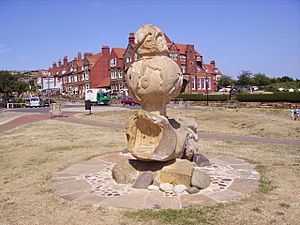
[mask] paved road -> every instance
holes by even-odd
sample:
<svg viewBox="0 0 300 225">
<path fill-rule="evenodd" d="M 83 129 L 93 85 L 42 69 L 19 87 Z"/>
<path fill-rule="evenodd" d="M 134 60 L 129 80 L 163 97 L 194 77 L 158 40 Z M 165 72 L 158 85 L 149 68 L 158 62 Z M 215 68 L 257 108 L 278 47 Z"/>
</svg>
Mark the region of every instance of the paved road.
<svg viewBox="0 0 300 225">
<path fill-rule="evenodd" d="M 198 132 L 200 138 L 215 140 L 232 141 L 251 142 L 262 143 L 281 144 L 295 146 L 300 146 L 300 140 L 281 139 L 273 138 L 265 138 L 257 137 L 243 136 L 224 134 L 208 133 L 202 132 Z M 63 117 L 58 117 L 54 118 L 55 120 L 74 123 L 94 126 L 110 128 L 115 129 L 121 129 L 125 126 L 119 123 L 115 123 L 100 121 L 89 120 L 75 117 L 76 113 L 72 112 L 66 112 Z M 22 116 L 18 118 L 0 126 L 0 133 L 4 132 L 19 126 L 37 121 L 44 120 L 48 119 L 48 114 L 44 113 L 33 113 L 29 115 Z"/>
<path fill-rule="evenodd" d="M 37 108 L 21 108 L 7 109 L 3 109 L 0 111 L 5 112 L 9 112 L 28 113 L 48 113 L 49 111 L 49 107 L 39 107 Z M 141 107 L 139 106 L 92 106 L 92 111 L 101 111 L 120 110 L 128 109 L 129 110 L 138 109 Z M 62 110 L 68 112 L 68 111 L 77 112 L 84 112 L 85 110 L 85 108 L 83 104 L 69 104 L 65 105 L 62 105 Z"/>
</svg>

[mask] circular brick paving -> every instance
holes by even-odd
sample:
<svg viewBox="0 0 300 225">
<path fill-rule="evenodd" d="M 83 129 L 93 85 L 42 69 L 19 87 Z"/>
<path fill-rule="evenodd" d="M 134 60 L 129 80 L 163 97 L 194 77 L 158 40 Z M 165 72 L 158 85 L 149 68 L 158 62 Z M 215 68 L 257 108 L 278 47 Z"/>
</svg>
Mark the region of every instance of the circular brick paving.
<svg viewBox="0 0 300 225">
<path fill-rule="evenodd" d="M 66 200 L 107 207 L 116 207 L 142 209 L 155 209 L 172 208 L 176 209 L 190 207 L 195 207 L 220 202 L 227 202 L 243 196 L 258 189 L 260 175 L 252 165 L 243 160 L 221 155 L 216 156 L 210 155 L 206 155 L 211 162 L 211 166 L 201 167 L 202 170 L 207 172 L 211 177 L 211 183 L 209 187 L 195 194 L 189 194 L 185 192 L 178 194 L 171 192 L 163 192 L 158 190 L 136 189 L 131 187 L 131 185 L 117 184 L 112 177 L 111 171 L 115 163 L 124 159 L 131 158 L 128 154 L 117 153 L 96 157 L 87 161 L 75 164 L 61 171 L 54 173 L 51 182 L 51 186 L 55 193 Z"/>
</svg>

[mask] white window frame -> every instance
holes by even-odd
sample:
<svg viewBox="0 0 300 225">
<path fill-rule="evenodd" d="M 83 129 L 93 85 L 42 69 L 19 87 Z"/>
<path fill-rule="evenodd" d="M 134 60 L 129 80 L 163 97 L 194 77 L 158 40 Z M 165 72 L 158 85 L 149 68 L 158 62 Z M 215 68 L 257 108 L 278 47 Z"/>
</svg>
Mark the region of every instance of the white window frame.
<svg viewBox="0 0 300 225">
<path fill-rule="evenodd" d="M 185 65 L 181 65 L 181 69 L 183 74 L 186 73 L 186 66 Z"/>
<path fill-rule="evenodd" d="M 192 90 L 196 90 L 196 78 L 192 78 L 191 83 L 192 81 Z"/>
<path fill-rule="evenodd" d="M 116 58 L 112 58 L 110 61 L 110 66 L 112 67 L 116 66 Z"/>
<path fill-rule="evenodd" d="M 187 60 L 187 56 L 183 54 L 180 54 L 180 61 L 185 62 Z"/>
</svg>

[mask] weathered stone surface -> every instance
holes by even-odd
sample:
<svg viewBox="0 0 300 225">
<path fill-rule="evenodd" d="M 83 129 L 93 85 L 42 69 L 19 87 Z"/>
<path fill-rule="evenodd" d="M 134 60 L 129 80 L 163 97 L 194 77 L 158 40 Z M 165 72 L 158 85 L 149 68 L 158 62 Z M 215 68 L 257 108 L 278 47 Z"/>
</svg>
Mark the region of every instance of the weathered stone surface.
<svg viewBox="0 0 300 225">
<path fill-rule="evenodd" d="M 187 187 L 190 186 L 192 173 L 193 171 L 193 166 L 191 162 L 185 159 L 177 159 L 174 163 L 164 167 L 161 171 L 160 176 L 160 181 L 165 183 L 178 184 L 183 184 L 187 186 Z"/>
<path fill-rule="evenodd" d="M 198 166 L 200 167 L 211 166 L 211 164 L 208 159 L 208 158 L 201 154 L 197 153 L 195 154 L 194 154 L 193 158 L 193 162 Z"/>
<path fill-rule="evenodd" d="M 190 194 L 194 194 L 199 192 L 201 190 L 199 188 L 195 187 L 190 187 L 186 189 L 186 193 L 187 192 Z"/>
<path fill-rule="evenodd" d="M 141 188 L 145 189 L 150 185 L 152 184 L 153 180 L 153 176 L 152 172 L 148 171 L 147 172 L 143 172 L 139 174 L 139 175 L 135 181 L 132 187 L 137 188 Z"/>
<path fill-rule="evenodd" d="M 198 151 L 199 147 L 198 140 L 198 133 L 197 135 L 198 130 L 196 121 L 192 118 L 183 117 L 179 117 L 175 119 L 169 119 L 169 121 L 173 128 L 176 132 L 177 138 L 177 142 L 176 147 L 175 154 L 177 158 L 182 158 L 187 159 L 191 161 L 193 158 L 194 153 Z"/>
<path fill-rule="evenodd" d="M 210 176 L 206 172 L 202 171 L 197 168 L 194 168 L 192 175 L 191 181 L 191 185 L 197 187 L 201 189 L 205 189 L 206 188 L 210 185 L 211 180 Z"/>
<path fill-rule="evenodd" d="M 173 185 L 169 183 L 161 183 L 159 186 L 160 190 L 167 192 L 168 191 L 173 191 Z"/>
<path fill-rule="evenodd" d="M 159 186 L 154 185 L 150 185 L 146 188 L 151 191 L 159 190 Z"/>
<path fill-rule="evenodd" d="M 129 68 L 126 76 L 129 93 L 140 104 L 142 109 L 126 123 L 126 134 L 128 142 L 128 151 L 135 157 L 140 160 L 167 161 L 177 158 L 184 158 L 192 160 L 194 152 L 198 150 L 198 144 L 197 125 L 194 119 L 190 118 L 185 118 L 178 122 L 174 120 L 169 120 L 166 116 L 166 105 L 170 100 L 178 95 L 181 89 L 183 82 L 183 76 L 180 68 L 172 59 L 168 57 L 169 51 L 165 37 L 158 27 L 151 25 L 144 25 L 136 32 L 135 37 L 136 51 L 142 57 L 133 63 Z"/>
<path fill-rule="evenodd" d="M 176 158 L 175 152 L 176 144 L 176 134 L 174 130 L 169 123 L 168 119 L 166 117 L 153 114 L 147 112 L 143 110 L 139 110 L 137 114 L 132 118 L 130 119 L 126 125 L 126 134 L 128 142 L 128 151 L 135 157 L 140 160 L 168 161 Z"/>
<path fill-rule="evenodd" d="M 184 192 L 187 188 L 186 185 L 180 184 L 176 185 L 175 185 L 173 189 L 174 192 L 176 193 L 180 193 Z"/>
<path fill-rule="evenodd" d="M 123 160 L 118 163 L 113 167 L 112 174 L 113 177 L 116 182 L 122 184 L 133 184 L 137 177 L 138 173 L 138 172 L 135 167 L 131 165 L 129 160 Z"/>
<path fill-rule="evenodd" d="M 141 105 L 144 110 L 162 115 L 166 115 L 166 104 L 173 98 L 177 96 L 180 92 L 183 80 L 182 72 L 179 67 L 171 58 L 167 57 L 168 53 L 169 53 L 167 43 L 163 34 L 158 27 L 151 25 L 143 25 L 135 34 L 135 39 L 136 49 L 141 58 L 141 59 L 133 63 L 128 70 L 126 78 L 129 92 L 129 95 L 136 99 Z"/>
</svg>

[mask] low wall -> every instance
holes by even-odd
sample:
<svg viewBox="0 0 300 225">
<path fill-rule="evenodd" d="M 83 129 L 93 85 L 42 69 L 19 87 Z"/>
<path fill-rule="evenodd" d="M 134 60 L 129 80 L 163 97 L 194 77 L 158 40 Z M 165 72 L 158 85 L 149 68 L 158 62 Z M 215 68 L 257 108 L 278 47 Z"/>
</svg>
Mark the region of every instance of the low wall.
<svg viewBox="0 0 300 225">
<path fill-rule="evenodd" d="M 217 107 L 236 108 L 261 108 L 280 109 L 289 109 L 292 107 L 300 106 L 300 104 L 284 102 L 245 102 L 231 101 L 233 102 L 226 101 L 214 102 L 211 101 L 207 103 L 212 107 Z M 189 105 L 194 106 L 206 106 L 207 102 L 205 101 L 190 101 Z"/>
</svg>

